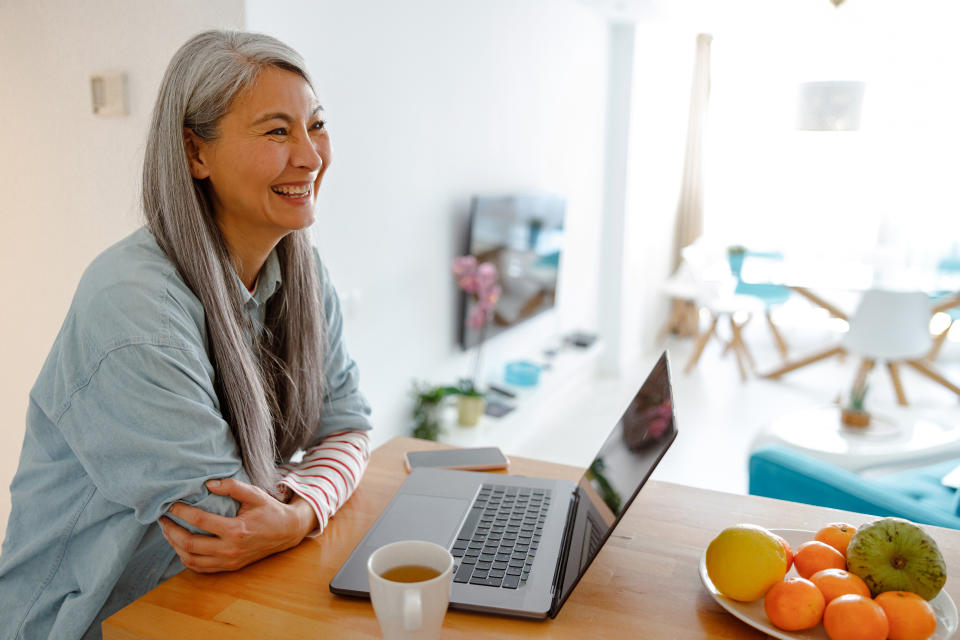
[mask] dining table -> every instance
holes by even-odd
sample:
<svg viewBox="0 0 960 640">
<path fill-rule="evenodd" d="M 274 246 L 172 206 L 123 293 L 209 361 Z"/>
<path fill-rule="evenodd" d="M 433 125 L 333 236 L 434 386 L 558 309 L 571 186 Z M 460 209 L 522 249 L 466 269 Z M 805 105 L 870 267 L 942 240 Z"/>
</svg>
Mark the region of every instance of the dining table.
<svg viewBox="0 0 960 640">
<path fill-rule="evenodd" d="M 732 493 L 728 493 L 654 480 L 645 485 L 555 618 L 536 621 L 449 609 L 440 637 L 453 639 L 496 638 L 631 638 L 696 640 L 700 638 L 761 639 L 768 635 L 730 614 L 707 589 L 698 569 L 707 544 L 724 528 L 741 523 L 811 533 L 828 523 L 840 521 L 860 526 L 875 516 Z M 329 588 L 330 580 L 397 491 L 407 475 L 402 461 L 405 451 L 445 448 L 449 445 L 398 436 L 378 446 L 371 455 L 365 475 L 348 503 L 333 517 L 322 535 L 234 572 L 202 574 L 185 569 L 119 611 L 102 623 L 105 640 L 187 639 L 234 639 L 379 638 L 380 630 L 368 599 L 334 595 Z M 577 481 L 583 468 L 510 455 L 510 473 Z M 926 526 L 947 559 L 948 571 L 960 568 L 960 531 Z M 954 602 L 960 599 L 960 578 L 949 575 L 944 590 Z"/>
<path fill-rule="evenodd" d="M 740 273 L 743 281 L 752 284 L 772 284 L 786 287 L 837 319 L 849 322 L 849 313 L 830 298 L 832 293 L 860 293 L 872 289 L 900 291 L 922 291 L 931 296 L 931 316 L 960 307 L 960 269 L 944 267 L 951 261 L 931 259 L 928 255 L 921 257 L 891 250 L 877 250 L 861 253 L 809 252 L 777 254 L 745 255 Z M 820 350 L 787 360 L 762 376 L 773 379 L 828 358 L 845 354 L 846 350 L 841 344 L 832 344 Z M 946 336 L 938 336 L 940 343 Z"/>
</svg>

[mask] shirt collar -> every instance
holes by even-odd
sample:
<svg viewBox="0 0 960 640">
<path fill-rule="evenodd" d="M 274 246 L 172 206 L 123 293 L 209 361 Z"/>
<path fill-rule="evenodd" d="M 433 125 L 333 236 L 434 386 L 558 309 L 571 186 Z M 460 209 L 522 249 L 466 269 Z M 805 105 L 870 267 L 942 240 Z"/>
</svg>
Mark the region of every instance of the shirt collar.
<svg viewBox="0 0 960 640">
<path fill-rule="evenodd" d="M 259 274 L 255 284 L 255 289 L 253 293 L 248 290 L 240 278 L 236 276 L 237 283 L 241 291 L 241 295 L 245 305 L 250 305 L 251 301 L 257 305 L 265 304 L 276 292 L 280 288 L 282 281 L 282 276 L 276 249 L 274 249 L 268 256 Z"/>
</svg>

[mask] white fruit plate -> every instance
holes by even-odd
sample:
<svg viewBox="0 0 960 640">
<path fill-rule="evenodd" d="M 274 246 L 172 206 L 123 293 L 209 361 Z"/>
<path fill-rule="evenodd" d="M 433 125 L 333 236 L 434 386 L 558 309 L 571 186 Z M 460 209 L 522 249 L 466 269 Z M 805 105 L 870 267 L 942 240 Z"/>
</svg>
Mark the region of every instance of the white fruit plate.
<svg viewBox="0 0 960 640">
<path fill-rule="evenodd" d="M 803 632 L 787 632 L 779 629 L 772 625 L 765 613 L 762 599 L 752 602 L 739 602 L 721 595 L 707 575 L 706 566 L 706 551 L 704 550 L 699 563 L 699 573 L 702 583 L 717 602 L 731 614 L 753 627 L 775 638 L 782 640 L 829 640 L 822 625 Z M 944 589 L 930 602 L 937 616 L 937 629 L 929 640 L 945 640 L 953 638 L 958 628 L 958 610 L 952 599 Z M 783 537 L 795 549 L 802 543 L 813 539 L 816 533 L 812 531 L 787 529 L 771 529 L 772 532 Z M 795 568 L 791 568 L 788 577 L 797 575 Z"/>
</svg>

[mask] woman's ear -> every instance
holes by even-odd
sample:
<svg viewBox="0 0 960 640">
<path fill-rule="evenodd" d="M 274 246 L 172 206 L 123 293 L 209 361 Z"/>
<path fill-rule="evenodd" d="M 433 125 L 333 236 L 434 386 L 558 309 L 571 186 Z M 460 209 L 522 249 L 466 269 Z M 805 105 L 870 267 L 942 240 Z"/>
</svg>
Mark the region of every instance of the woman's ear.
<svg viewBox="0 0 960 640">
<path fill-rule="evenodd" d="M 208 178 L 210 174 L 210 169 L 206 162 L 207 152 L 207 143 L 193 132 L 189 127 L 184 127 L 184 146 L 187 159 L 191 174 L 195 179 L 200 180 Z"/>
</svg>

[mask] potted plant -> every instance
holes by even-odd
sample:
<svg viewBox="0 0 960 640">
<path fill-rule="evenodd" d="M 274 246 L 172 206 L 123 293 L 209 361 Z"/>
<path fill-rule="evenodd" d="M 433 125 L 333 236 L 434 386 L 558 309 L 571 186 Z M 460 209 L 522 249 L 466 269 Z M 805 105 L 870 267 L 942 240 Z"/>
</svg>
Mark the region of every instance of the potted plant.
<svg viewBox="0 0 960 640">
<path fill-rule="evenodd" d="M 453 387 L 432 387 L 420 384 L 415 384 L 413 389 L 414 405 L 412 414 L 414 422 L 412 433 L 414 437 L 422 439 L 436 441 L 441 430 L 438 412 L 441 403 L 447 396 L 460 393 L 460 389 Z"/>
<path fill-rule="evenodd" d="M 458 391 L 458 423 L 463 426 L 475 426 L 484 412 L 486 407 L 486 400 L 484 394 L 476 389 L 469 380 L 464 379 Z"/>
<path fill-rule="evenodd" d="M 864 381 L 853 386 L 850 393 L 849 402 L 847 406 L 841 408 L 841 422 L 845 425 L 853 427 L 865 427 L 869 426 L 871 417 L 869 412 L 865 410 L 865 397 L 870 386 Z"/>
<path fill-rule="evenodd" d="M 473 303 L 467 318 L 467 325 L 479 331 L 479 337 L 475 355 L 472 376 L 461 381 L 458 400 L 458 423 L 464 426 L 475 426 L 485 410 L 486 401 L 478 382 L 481 366 L 482 351 L 487 327 L 501 293 L 501 288 L 497 283 L 498 272 L 495 265 L 489 262 L 479 264 L 473 255 L 456 257 L 453 262 L 453 271 L 460 289 L 472 298 Z"/>
</svg>

